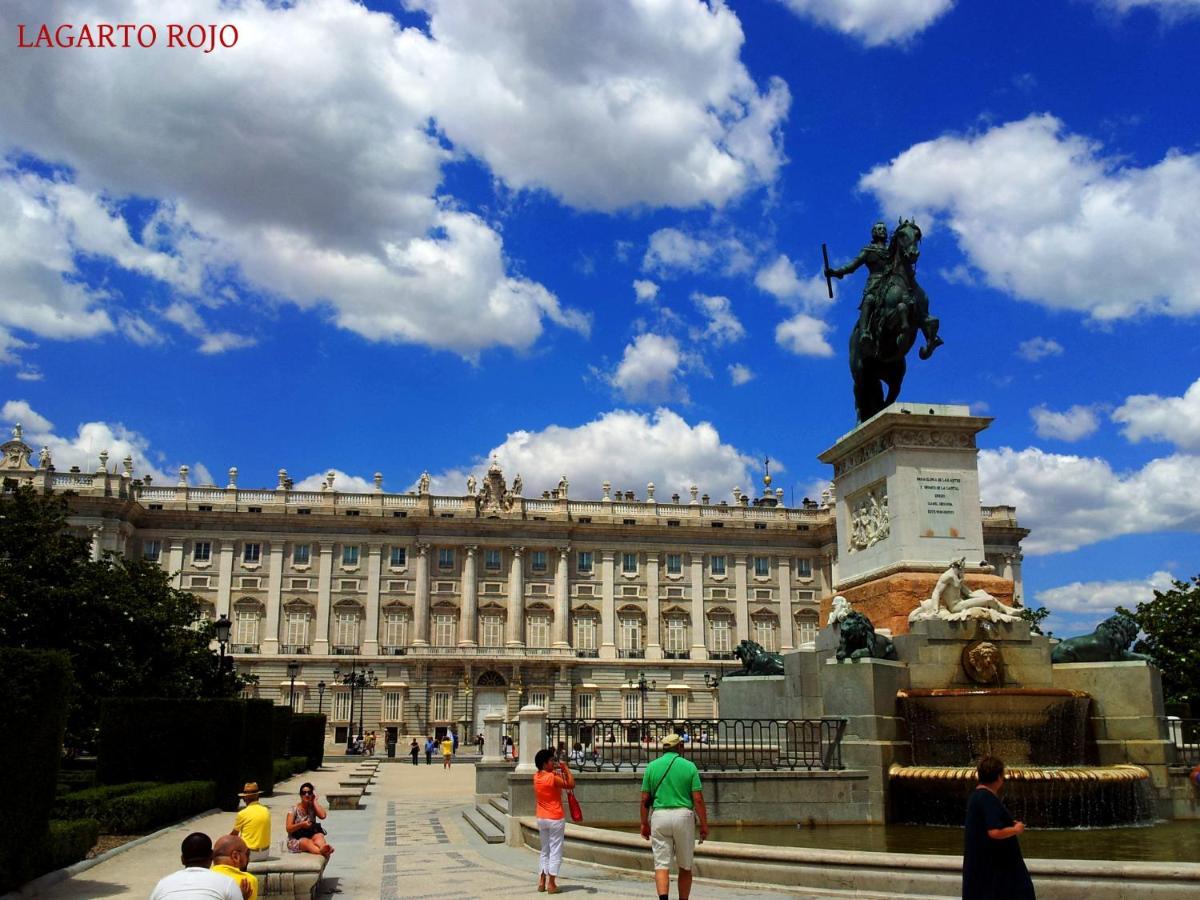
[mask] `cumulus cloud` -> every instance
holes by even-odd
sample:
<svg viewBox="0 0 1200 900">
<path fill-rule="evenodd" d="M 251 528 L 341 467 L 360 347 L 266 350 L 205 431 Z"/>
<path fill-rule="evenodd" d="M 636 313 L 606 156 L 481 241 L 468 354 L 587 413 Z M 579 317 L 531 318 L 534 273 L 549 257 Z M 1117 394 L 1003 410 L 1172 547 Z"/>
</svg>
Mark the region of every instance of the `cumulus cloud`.
<svg viewBox="0 0 1200 900">
<path fill-rule="evenodd" d="M 1069 442 L 1080 440 L 1096 432 L 1099 426 L 1099 419 L 1094 407 L 1083 405 L 1073 405 L 1065 411 L 1052 411 L 1044 405 L 1040 405 L 1030 410 L 1030 415 L 1034 422 L 1037 435 L 1043 438 L 1051 438 Z"/>
<path fill-rule="evenodd" d="M 6 296 L 22 301 L 0 304 L 0 356 L 12 360 L 22 347 L 12 328 L 57 340 L 90 337 L 119 327 L 136 342 L 154 340 L 150 321 L 78 275 L 77 257 L 87 255 L 161 283 L 172 295 L 170 308 L 213 309 L 260 297 L 328 311 L 333 322 L 370 340 L 420 343 L 473 358 L 488 347 L 528 348 L 550 324 L 587 334 L 589 317 L 563 306 L 548 288 L 511 272 L 498 229 L 442 193 L 442 167 L 468 153 L 483 161 L 509 190 L 546 190 L 575 207 L 606 210 L 645 206 L 719 206 L 774 178 L 781 163 L 780 130 L 790 98 L 781 80 L 757 86 L 739 59 L 744 35 L 732 10 L 694 0 L 537 3 L 532 0 L 478 6 L 414 0 L 408 5 L 428 15 L 422 27 L 403 28 L 389 15 L 347 0 L 295 3 L 194 1 L 172 5 L 181 20 L 230 22 L 240 29 L 237 51 L 215 52 L 200 65 L 178 66 L 178 53 L 163 47 L 111 55 L 33 54 L 9 78 L 0 101 L 6 151 L 57 165 L 55 178 L 0 178 L 0 242 L 15 248 L 0 265 Z M 75 19 L 68 4 L 18 0 L 0 9 L 0 27 L 13 34 L 17 22 Z M 206 353 L 246 343 L 244 337 L 215 323 L 197 337 Z M 112 0 L 105 13 L 112 21 L 144 21 L 143 2 Z M 134 196 L 153 212 L 136 235 L 122 206 Z"/>
<path fill-rule="evenodd" d="M 508 434 L 504 442 L 477 457 L 472 464 L 434 475 L 431 489 L 436 493 L 462 495 L 468 474 L 481 478 L 494 455 L 510 481 L 517 473 L 523 477 L 526 496 L 535 496 L 556 486 L 562 474 L 568 477 L 572 499 L 599 499 L 602 481 L 609 480 L 615 490 L 636 490 L 638 497 L 645 497 L 645 484 L 655 482 L 657 499 L 669 502 L 670 494 L 677 492 L 687 501 L 689 485 L 696 484 L 704 492 L 723 495 L 734 485 L 748 485 L 754 459 L 724 441 L 709 421 L 692 425 L 670 409 L 660 408 L 650 414 L 614 409 L 590 422 L 572 427 L 553 425 L 535 432 L 521 430 Z"/>
<path fill-rule="evenodd" d="M 706 295 L 698 292 L 692 295 L 692 300 L 705 319 L 704 328 L 696 330 L 693 339 L 711 342 L 715 346 L 736 342 L 745 337 L 745 328 L 733 312 L 731 302 L 727 297 Z"/>
<path fill-rule="evenodd" d="M 622 359 L 608 379 L 609 383 L 622 394 L 627 401 L 633 403 L 655 403 L 673 399 L 681 390 L 676 380 L 685 359 L 676 338 L 649 333 L 644 333 L 636 337 L 632 343 L 626 345 Z"/>
<path fill-rule="evenodd" d="M 746 365 L 739 363 L 728 365 L 728 370 L 732 385 L 738 387 L 746 384 L 756 377 L 754 372 Z"/>
<path fill-rule="evenodd" d="M 36 451 L 45 446 L 51 451 L 53 464 L 58 472 L 65 472 L 74 465 L 86 472 L 95 472 L 99 466 L 99 453 L 108 451 L 108 468 L 119 471 L 125 456 L 133 457 L 135 478 L 149 475 L 159 483 L 174 483 L 179 469 L 179 464 L 161 468 L 162 453 L 152 452 L 149 439 L 122 424 L 97 421 L 81 423 L 73 436 L 56 434 L 53 423 L 35 410 L 24 400 L 9 400 L 0 409 L 0 421 L 22 424 L 24 441 Z M 208 470 L 201 461 L 190 464 L 193 482 L 212 482 Z"/>
<path fill-rule="evenodd" d="M 652 304 L 655 300 L 659 292 L 659 285 L 652 281 L 640 279 L 635 279 L 633 285 L 638 303 Z"/>
<path fill-rule="evenodd" d="M 374 491 L 374 479 L 349 474 L 340 469 L 331 468 L 320 472 L 314 473 L 296 482 L 294 488 L 301 491 L 320 491 L 327 482 L 327 475 L 331 470 L 334 474 L 333 490 L 351 493 L 370 493 Z"/>
<path fill-rule="evenodd" d="M 1190 16 L 1200 15 L 1200 0 L 1093 0 L 1099 7 L 1121 14 L 1125 14 L 1137 9 L 1148 9 L 1156 11 L 1165 19 L 1169 21 L 1179 18 Z"/>
<path fill-rule="evenodd" d="M 1152 460 L 1140 469 L 1116 473 L 1107 461 L 1099 458 L 1048 453 L 1038 448 L 981 450 L 978 461 L 983 502 L 1016 506 L 1022 524 L 1033 532 L 1022 544 L 1026 553 L 1037 555 L 1068 551 L 1120 535 L 1164 531 L 1200 531 L 1200 482 L 1194 476 L 1200 469 L 1200 456 L 1182 453 Z"/>
<path fill-rule="evenodd" d="M 830 328 L 830 324 L 801 312 L 778 325 L 775 332 L 776 343 L 789 352 L 802 356 L 831 357 L 835 353 L 825 337 Z"/>
<path fill-rule="evenodd" d="M 785 254 L 780 254 L 776 259 L 759 269 L 755 277 L 755 285 L 761 290 L 772 295 L 784 305 L 796 310 L 804 311 L 819 310 L 831 304 L 825 279 L 819 272 L 802 279 L 798 274 L 792 261 Z"/>
<path fill-rule="evenodd" d="M 780 0 L 796 14 L 854 37 L 867 46 L 875 46 L 906 41 L 926 28 L 953 7 L 955 0 Z M 1137 0 L 1114 0 L 1114 2 L 1137 2 Z"/>
<path fill-rule="evenodd" d="M 730 235 L 693 235 L 675 228 L 668 227 L 657 230 L 650 237 L 642 262 L 642 269 L 668 278 L 683 273 L 694 273 L 715 268 L 726 275 L 734 275 L 748 270 L 753 265 L 753 258 L 745 246 L 737 237 Z"/>
<path fill-rule="evenodd" d="M 1059 633 L 1065 627 L 1080 633 L 1086 633 L 1112 614 L 1118 606 L 1133 610 L 1138 603 L 1152 600 L 1154 590 L 1167 591 L 1173 587 L 1173 576 L 1169 571 L 1159 570 L 1144 579 L 1075 582 L 1038 591 L 1031 606 L 1044 606 L 1052 613 L 1047 622 Z"/>
<path fill-rule="evenodd" d="M 200 341 L 199 352 L 206 354 L 216 354 L 229 350 L 253 346 L 257 341 L 252 337 L 239 335 L 228 331 L 214 331 L 208 327 L 193 306 L 184 302 L 176 302 L 167 308 L 163 314 L 165 319 L 177 325 L 187 333 Z M 145 334 L 145 340 L 149 343 L 154 332 L 142 323 L 135 323 L 130 326 L 134 334 Z M 138 337 L 134 336 L 133 341 L 141 343 Z"/>
<path fill-rule="evenodd" d="M 1196 379 L 1181 397 L 1162 397 L 1155 394 L 1130 396 L 1112 414 L 1112 420 L 1123 425 L 1122 433 L 1129 441 L 1156 440 L 1168 441 L 1185 450 L 1200 450 L 1200 379 Z"/>
<path fill-rule="evenodd" d="M 1056 340 L 1038 336 L 1020 342 L 1017 352 L 1018 356 L 1029 362 L 1037 362 L 1045 358 L 1062 355 L 1064 351 L 1063 347 Z"/>
<path fill-rule="evenodd" d="M 1115 320 L 1146 312 L 1185 317 L 1200 312 L 1200 258 L 1192 252 L 1194 211 L 1200 203 L 1200 156 L 1172 150 L 1157 164 L 1139 168 L 1105 156 L 1098 142 L 1068 132 L 1061 120 L 1045 113 L 994 127 L 980 134 L 942 137 L 911 146 L 889 163 L 875 167 L 861 179 L 859 186 L 874 193 L 888 212 L 945 220 L 973 267 L 981 271 L 991 286 L 1043 306 L 1080 311 L 1097 320 Z"/>
</svg>

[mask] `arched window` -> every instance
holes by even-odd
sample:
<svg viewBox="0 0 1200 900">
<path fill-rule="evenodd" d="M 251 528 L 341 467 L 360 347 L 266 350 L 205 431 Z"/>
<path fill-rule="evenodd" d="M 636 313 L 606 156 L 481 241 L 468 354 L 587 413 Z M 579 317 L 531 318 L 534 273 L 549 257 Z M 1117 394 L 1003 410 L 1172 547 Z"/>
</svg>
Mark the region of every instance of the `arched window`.
<svg viewBox="0 0 1200 900">
<path fill-rule="evenodd" d="M 671 659 L 685 659 L 689 657 L 690 639 L 690 619 L 687 612 L 677 607 L 665 611 L 663 617 L 663 647 L 666 658 Z"/>
<path fill-rule="evenodd" d="M 623 658 L 644 658 L 645 616 L 641 609 L 633 605 L 627 605 L 618 611 L 618 643 L 619 656 Z"/>
<path fill-rule="evenodd" d="M 809 610 L 800 611 L 796 616 L 796 620 L 798 640 L 801 644 L 815 641 L 818 631 L 818 616 L 816 612 Z"/>
<path fill-rule="evenodd" d="M 734 631 L 734 617 L 729 609 L 722 607 L 716 607 L 708 612 L 709 636 L 709 650 L 713 659 L 733 659 Z"/>
<path fill-rule="evenodd" d="M 334 653 L 343 653 L 352 654 L 358 652 L 360 643 L 359 635 L 362 618 L 362 609 L 355 601 L 342 601 L 334 607 L 334 624 L 333 647 Z"/>
<path fill-rule="evenodd" d="M 293 600 L 284 607 L 284 639 L 282 653 L 304 653 L 308 652 L 311 636 L 312 607 L 307 603 L 301 600 Z"/>
<path fill-rule="evenodd" d="M 550 608 L 543 604 L 535 604 L 528 609 L 526 621 L 526 642 L 528 647 L 535 648 L 546 648 L 550 646 L 552 614 Z"/>
<path fill-rule="evenodd" d="M 396 604 L 387 606 L 384 611 L 382 643 L 385 654 L 393 654 L 398 650 L 405 648 L 409 645 L 409 631 L 411 620 L 411 613 L 407 606 Z"/>
<path fill-rule="evenodd" d="M 455 646 L 457 641 L 457 625 L 458 617 L 456 608 L 446 604 L 442 604 L 433 608 L 432 613 L 432 629 L 431 642 L 433 646 L 446 647 Z"/>
<path fill-rule="evenodd" d="M 778 619 L 774 614 L 767 612 L 761 612 L 753 615 L 751 621 L 752 639 L 769 652 L 776 652 L 779 646 L 778 633 Z"/>
<path fill-rule="evenodd" d="M 572 617 L 574 646 L 578 654 L 582 656 L 595 656 L 598 651 L 599 616 L 597 611 L 589 606 L 583 606 L 574 612 Z"/>
<path fill-rule="evenodd" d="M 233 616 L 234 626 L 232 638 L 233 652 L 237 653 L 258 652 L 261 626 L 264 612 L 264 607 L 260 602 L 252 598 L 242 598 L 234 604 Z"/>
<path fill-rule="evenodd" d="M 491 648 L 504 647 L 505 614 L 503 608 L 496 605 L 490 605 L 481 608 L 479 616 L 479 646 Z"/>
<path fill-rule="evenodd" d="M 486 671 L 479 676 L 476 683 L 477 686 L 482 688 L 495 687 L 505 687 L 507 683 L 503 676 L 494 671 Z"/>
</svg>

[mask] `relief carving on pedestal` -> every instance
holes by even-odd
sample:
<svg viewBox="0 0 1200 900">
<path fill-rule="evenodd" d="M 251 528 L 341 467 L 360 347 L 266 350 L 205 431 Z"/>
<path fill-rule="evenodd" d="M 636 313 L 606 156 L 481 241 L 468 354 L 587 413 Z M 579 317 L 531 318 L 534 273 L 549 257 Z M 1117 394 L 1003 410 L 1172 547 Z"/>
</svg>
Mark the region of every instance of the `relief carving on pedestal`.
<svg viewBox="0 0 1200 900">
<path fill-rule="evenodd" d="M 890 536 L 890 519 L 886 483 L 882 481 L 858 493 L 848 500 L 850 507 L 850 522 L 848 546 L 848 552 L 862 551 Z"/>
</svg>

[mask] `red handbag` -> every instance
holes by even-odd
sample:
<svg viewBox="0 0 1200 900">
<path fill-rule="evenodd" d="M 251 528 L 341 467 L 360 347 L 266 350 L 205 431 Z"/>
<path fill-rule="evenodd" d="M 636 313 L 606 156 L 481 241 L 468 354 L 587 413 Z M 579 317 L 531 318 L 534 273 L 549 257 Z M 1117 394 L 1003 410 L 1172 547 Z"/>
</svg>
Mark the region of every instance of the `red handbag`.
<svg viewBox="0 0 1200 900">
<path fill-rule="evenodd" d="M 583 816 L 582 811 L 573 791 L 567 791 L 568 805 L 572 822 L 578 823 L 583 821 Z"/>
</svg>

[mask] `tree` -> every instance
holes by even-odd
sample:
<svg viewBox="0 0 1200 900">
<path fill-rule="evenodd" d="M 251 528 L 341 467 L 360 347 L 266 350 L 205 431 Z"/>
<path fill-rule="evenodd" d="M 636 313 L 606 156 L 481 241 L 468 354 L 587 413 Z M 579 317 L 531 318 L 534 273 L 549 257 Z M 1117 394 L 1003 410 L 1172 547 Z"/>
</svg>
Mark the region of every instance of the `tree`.
<svg viewBox="0 0 1200 900">
<path fill-rule="evenodd" d="M 1041 627 L 1041 623 L 1050 615 L 1050 610 L 1043 606 L 1035 609 L 1028 607 L 1021 607 L 1019 614 L 1020 618 L 1030 623 L 1032 633 L 1049 637 L 1053 636 L 1053 632 L 1044 632 Z"/>
<path fill-rule="evenodd" d="M 145 697 L 188 698 L 230 696 L 240 687 L 237 678 L 218 671 L 212 651 L 213 627 L 202 616 L 200 604 L 192 594 L 171 587 L 167 573 L 151 562 L 108 555 L 100 560 L 91 560 L 88 542 L 68 532 L 66 497 L 40 495 L 31 488 L 23 487 L 0 498 L 0 645 L 36 649 L 60 649 L 69 653 L 77 687 L 68 718 L 67 745 L 89 746 L 95 733 L 100 697 Z"/>
<path fill-rule="evenodd" d="M 1160 668 L 1166 702 L 1190 703 L 1194 713 L 1200 706 L 1200 574 L 1190 581 L 1173 581 L 1173 589 L 1164 592 L 1155 590 L 1153 600 L 1138 603 L 1134 612 L 1118 607 L 1117 612 L 1133 617 L 1144 636 L 1134 646 L 1135 651 L 1150 655 Z"/>
</svg>

